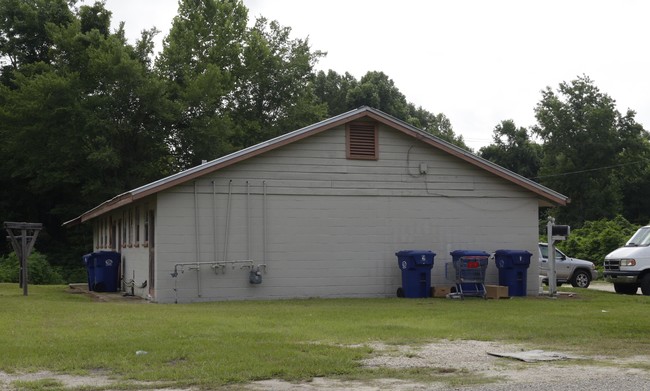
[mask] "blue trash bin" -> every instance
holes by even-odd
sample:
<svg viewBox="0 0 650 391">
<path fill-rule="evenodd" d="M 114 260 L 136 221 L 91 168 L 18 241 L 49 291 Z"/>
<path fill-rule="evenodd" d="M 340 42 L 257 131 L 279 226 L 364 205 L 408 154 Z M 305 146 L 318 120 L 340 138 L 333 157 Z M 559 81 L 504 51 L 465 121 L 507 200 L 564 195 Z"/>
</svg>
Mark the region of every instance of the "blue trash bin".
<svg viewBox="0 0 650 391">
<path fill-rule="evenodd" d="M 431 269 L 433 268 L 435 253 L 429 250 L 403 250 L 396 253 L 399 268 L 402 272 L 402 287 L 397 290 L 397 297 L 416 298 L 425 298 L 431 296 Z"/>
<path fill-rule="evenodd" d="M 82 256 L 82 259 L 86 268 L 88 285 L 88 290 L 92 290 L 91 283 L 91 267 L 92 269 L 92 273 L 94 273 L 94 267 L 92 264 L 92 260 L 94 253 L 90 253 Z"/>
<path fill-rule="evenodd" d="M 527 270 L 529 267 L 532 254 L 524 250 L 497 250 L 495 253 L 495 259 L 496 265 L 499 270 L 499 285 L 508 287 L 508 292 L 509 296 L 526 296 L 527 288 Z"/>
<path fill-rule="evenodd" d="M 84 255 L 82 258 L 87 269 L 88 285 L 90 291 L 103 292 L 116 292 L 118 287 L 119 271 L 121 257 L 120 253 L 111 251 L 100 251 Z"/>
</svg>

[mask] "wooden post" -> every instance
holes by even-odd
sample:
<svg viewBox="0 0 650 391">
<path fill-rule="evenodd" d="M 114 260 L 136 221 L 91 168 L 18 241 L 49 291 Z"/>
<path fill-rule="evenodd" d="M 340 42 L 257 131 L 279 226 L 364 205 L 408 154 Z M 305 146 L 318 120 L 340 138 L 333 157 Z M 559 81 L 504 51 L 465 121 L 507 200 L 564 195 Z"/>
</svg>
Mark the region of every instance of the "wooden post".
<svg viewBox="0 0 650 391">
<path fill-rule="evenodd" d="M 13 248 L 20 261 L 20 266 L 19 285 L 23 290 L 23 295 L 28 296 L 28 258 L 33 248 L 39 232 L 42 228 L 42 224 L 38 223 L 14 222 L 4 222 L 4 226 L 10 236 L 6 237 L 10 240 Z M 19 236 L 16 234 L 20 232 Z"/>
</svg>

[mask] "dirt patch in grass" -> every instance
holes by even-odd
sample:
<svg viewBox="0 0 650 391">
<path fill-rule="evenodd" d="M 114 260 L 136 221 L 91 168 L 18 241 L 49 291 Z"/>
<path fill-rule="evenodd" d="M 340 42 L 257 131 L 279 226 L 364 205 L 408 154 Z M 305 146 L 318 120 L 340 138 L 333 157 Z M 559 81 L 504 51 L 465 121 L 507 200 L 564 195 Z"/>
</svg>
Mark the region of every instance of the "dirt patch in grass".
<svg viewBox="0 0 650 391">
<path fill-rule="evenodd" d="M 372 356 L 360 363 L 369 371 L 365 379 L 346 379 L 316 378 L 306 382 L 294 383 L 273 379 L 223 387 L 230 390 L 277 390 L 281 391 L 316 390 L 342 391 L 347 390 L 365 391 L 376 390 L 441 390 L 460 387 L 464 390 L 505 390 L 523 388 L 530 390 L 546 390 L 554 386 L 571 384 L 572 389 L 608 390 L 618 382 L 633 387 L 638 383 L 640 390 L 650 382 L 650 356 L 644 355 L 623 359 L 605 356 L 576 357 L 560 361 L 530 363 L 507 358 L 493 356 L 488 353 L 522 352 L 535 349 L 527 346 L 485 341 L 442 341 L 419 346 L 391 345 L 380 343 L 367 344 L 373 351 Z M 111 390 L 116 389 L 138 389 L 174 391 L 188 391 L 192 389 L 176 390 L 152 383 L 139 383 L 127 382 L 102 374 L 76 376 L 43 371 L 24 374 L 11 374 L 0 372 L 0 390 L 5 391 L 48 388 L 38 386 L 39 382 L 47 381 L 60 386 L 55 389 L 72 389 L 95 388 Z M 28 387 L 31 381 L 36 387 Z"/>
<path fill-rule="evenodd" d="M 372 357 L 361 362 L 366 367 L 399 375 L 400 379 L 390 378 L 369 379 L 364 381 L 318 378 L 306 383 L 291 383 L 278 380 L 259 381 L 247 386 L 248 390 L 266 390 L 270 389 L 284 391 L 313 390 L 355 390 L 359 391 L 374 390 L 443 390 L 460 387 L 464 390 L 500 390 L 525 388 L 529 390 L 545 390 L 570 384 L 572 389 L 610 390 L 615 382 L 638 384 L 642 390 L 650 379 L 650 356 L 638 356 L 626 359 L 602 356 L 596 357 L 581 357 L 566 355 L 573 358 L 559 361 L 529 362 L 493 356 L 488 353 L 522 352 L 534 349 L 526 346 L 484 341 L 443 341 L 420 346 L 388 345 L 379 343 L 369 344 L 374 352 Z"/>
</svg>

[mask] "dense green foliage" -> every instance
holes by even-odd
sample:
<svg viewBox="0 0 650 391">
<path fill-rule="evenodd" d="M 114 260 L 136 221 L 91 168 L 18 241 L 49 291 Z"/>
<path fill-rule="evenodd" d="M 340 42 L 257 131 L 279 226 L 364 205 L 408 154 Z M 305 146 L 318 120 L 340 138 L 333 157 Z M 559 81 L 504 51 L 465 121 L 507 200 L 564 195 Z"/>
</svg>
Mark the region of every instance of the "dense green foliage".
<svg viewBox="0 0 650 391">
<path fill-rule="evenodd" d="M 495 127 L 493 134 L 493 144 L 485 147 L 481 148 L 479 152 L 482 157 L 500 165 L 527 178 L 536 177 L 540 169 L 543 152 L 542 146 L 531 141 L 531 139 L 526 128 L 521 127 L 517 128 L 513 120 L 505 120 Z"/>
<path fill-rule="evenodd" d="M 408 101 L 389 76 L 380 71 L 370 71 L 358 80 L 348 73 L 314 71 L 314 66 L 324 53 L 311 48 L 307 39 L 292 38 L 291 29 L 261 17 L 252 22 L 242 0 L 182 0 L 160 53 L 153 52 L 156 29 L 145 30 L 134 44 L 126 41 L 123 24 L 111 25 L 112 15 L 104 2 L 77 5 L 75 0 L 7 0 L 0 2 L 0 152 L 0 221 L 31 221 L 45 224 L 36 246 L 67 279 L 80 275 L 80 255 L 90 250 L 89 226 L 64 229 L 60 225 L 115 195 L 189 167 L 363 105 L 374 107 L 462 148 L 469 149 L 444 113 L 435 114 Z M 650 222 L 650 135 L 635 120 L 635 112 L 618 113 L 613 99 L 598 89 L 592 80 L 585 76 L 560 84 L 557 92 L 547 86 L 535 111 L 538 124 L 528 129 L 516 126 L 513 121 L 503 121 L 493 129 L 493 143 L 479 151 L 481 156 L 571 197 L 570 205 L 543 212 L 555 216 L 558 222 L 578 228 L 587 222 L 620 215 L 636 225 Z M 9 253 L 9 246 L 0 249 L 0 253 Z"/>
<path fill-rule="evenodd" d="M 513 121 L 504 121 L 494 129 L 493 144 L 480 149 L 481 156 L 553 189 L 569 197 L 571 201 L 567 206 L 545 211 L 543 215 L 552 215 L 559 224 L 568 224 L 577 229 L 587 222 L 613 218 L 619 214 L 634 224 L 647 224 L 650 219 L 650 179 L 650 134 L 635 119 L 635 111 L 629 110 L 623 115 L 616 109 L 615 100 L 601 91 L 588 76 L 582 76 L 570 82 L 561 82 L 556 92 L 549 87 L 542 91 L 542 98 L 535 109 L 537 124 L 529 129 L 516 127 Z M 532 141 L 535 135 L 542 144 Z"/>
<path fill-rule="evenodd" d="M 36 245 L 57 265 L 79 263 L 79 245 L 89 249 L 87 227 L 72 231 L 61 229 L 62 222 L 125 190 L 151 181 L 170 171 L 171 167 L 167 154 L 168 146 L 162 125 L 167 121 L 168 105 L 162 83 L 150 69 L 151 34 L 143 33 L 142 39 L 133 46 L 126 44 L 122 28 L 109 34 L 110 13 L 100 3 L 81 7 L 76 14 L 68 6 L 67 1 L 18 2 L 21 13 L 10 20 L 1 18 L 6 23 L 12 22 L 23 29 L 23 35 L 11 36 L 17 27 L 12 25 L 1 26 L 0 40 L 3 44 L 2 59 L 10 59 L 2 69 L 0 92 L 0 151 L 4 163 L 0 166 L 0 219 L 4 221 L 29 221 L 42 222 L 45 228 Z M 23 38 L 24 34 L 34 34 L 47 49 L 38 50 L 38 55 L 23 55 L 24 45 L 11 44 Z M 39 15 L 40 20 L 32 25 L 22 20 L 33 21 L 31 14 Z M 0 12 L 11 13 L 4 2 Z"/>
<path fill-rule="evenodd" d="M 467 150 L 471 150 L 465 143 L 462 135 L 456 135 L 448 118 L 443 113 L 435 114 L 407 102 L 405 96 L 397 89 L 392 79 L 382 72 L 373 71 L 369 72 L 358 81 L 348 73 L 341 75 L 330 69 L 327 73 L 320 71 L 315 77 L 313 82 L 314 92 L 318 99 L 327 106 L 327 116 L 334 116 L 365 105 L 379 109 L 418 128 L 426 131 L 442 139 Z"/>
<path fill-rule="evenodd" d="M 620 215 L 611 220 L 603 219 L 596 221 L 588 221 L 580 228 L 572 230 L 570 235 L 565 242 L 560 242 L 559 247 L 568 254 L 573 257 L 589 260 L 593 262 L 598 266 L 602 266 L 605 256 L 612 251 L 624 245 L 640 226 L 629 223 L 624 217 Z"/>
<path fill-rule="evenodd" d="M 639 169 L 650 165 L 650 135 L 634 119 L 635 113 L 630 110 L 624 115 L 615 109 L 615 101 L 608 95 L 600 91 L 588 77 L 584 76 L 570 82 L 562 82 L 556 92 L 548 88 L 542 92 L 542 99 L 535 109 L 538 123 L 532 131 L 544 141 L 544 158 L 539 174 L 542 183 L 570 197 L 572 206 L 558 210 L 555 217 L 570 224 L 579 225 L 586 221 L 613 217 L 620 214 L 633 221 L 637 221 L 637 216 L 626 215 L 624 205 L 624 195 L 628 190 L 627 183 L 636 182 Z"/>
<path fill-rule="evenodd" d="M 52 267 L 43 254 L 36 252 L 32 252 L 27 260 L 28 280 L 28 284 L 60 284 L 64 282 L 61 274 Z M 20 272 L 20 262 L 15 252 L 5 256 L 0 256 L 0 283 L 18 283 Z"/>
<path fill-rule="evenodd" d="M 568 353 L 628 357 L 650 348 L 650 336 L 644 330 L 650 329 L 650 317 L 646 316 L 648 304 L 644 296 L 629 296 L 591 290 L 569 288 L 577 297 L 552 300 L 545 298 L 524 298 L 505 300 L 386 299 L 362 299 L 257 301 L 170 305 L 142 304 L 135 302 L 95 302 L 83 295 L 66 293 L 64 286 L 34 286 L 27 298 L 14 284 L 0 284 L 0 299 L 4 308 L 0 313 L 0 347 L 0 370 L 28 372 L 46 370 L 78 374 L 95 374 L 98 368 L 106 375 L 122 379 L 124 389 L 139 388 L 134 381 L 162 381 L 169 388 L 193 387 L 213 390 L 225 384 L 275 378 L 291 381 L 309 380 L 315 377 L 345 377 L 349 379 L 372 379 L 394 377 L 398 372 L 361 366 L 360 360 L 372 356 L 371 344 L 378 341 L 390 345 L 402 344 L 416 346 L 441 340 L 486 340 L 518 343 L 529 349 L 541 349 Z M 434 380 L 467 382 L 469 374 L 465 372 Z M 438 367 L 449 368 L 449 364 L 441 360 Z M 434 378 L 435 368 L 430 368 L 429 374 Z M 147 351 L 146 355 L 137 355 L 136 351 Z M 559 323 L 562 327 L 548 327 Z"/>
</svg>

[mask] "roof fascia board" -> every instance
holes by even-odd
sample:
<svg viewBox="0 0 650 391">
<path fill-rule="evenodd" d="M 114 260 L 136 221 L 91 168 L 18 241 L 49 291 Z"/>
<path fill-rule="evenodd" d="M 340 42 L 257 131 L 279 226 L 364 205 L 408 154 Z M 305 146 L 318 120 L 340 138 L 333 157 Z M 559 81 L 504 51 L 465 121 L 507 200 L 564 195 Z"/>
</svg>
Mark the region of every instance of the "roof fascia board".
<svg viewBox="0 0 650 391">
<path fill-rule="evenodd" d="M 64 226 L 72 225 L 92 219 L 110 211 L 131 203 L 135 201 L 245 160 L 327 130 L 364 117 L 368 117 L 426 143 L 449 154 L 476 166 L 528 190 L 555 204 L 566 205 L 570 200 L 565 196 L 485 160 L 469 152 L 416 128 L 405 122 L 378 110 L 364 106 L 320 122 L 216 159 L 203 165 L 197 166 L 140 187 L 117 196 L 110 200 L 105 202 L 76 218 L 64 223 Z"/>
<path fill-rule="evenodd" d="M 79 218 L 80 222 L 82 223 L 89 220 L 99 216 L 109 211 L 131 203 L 133 200 L 133 196 L 129 193 L 124 193 L 116 197 L 81 215 Z"/>
<path fill-rule="evenodd" d="M 224 168 L 272 150 L 300 140 L 324 131 L 344 124 L 359 118 L 365 117 L 366 113 L 360 112 L 322 125 L 299 133 L 298 132 L 290 137 L 278 138 L 270 140 L 266 143 L 259 144 L 255 146 L 247 148 L 237 153 L 225 156 L 222 158 L 214 160 L 215 164 L 205 163 L 206 167 L 196 166 L 200 168 L 193 172 L 165 182 L 153 187 L 139 191 L 136 189 L 133 193 L 134 200 L 140 199 L 147 196 L 192 180 L 207 174 Z"/>
<path fill-rule="evenodd" d="M 321 122 L 275 138 L 214 160 L 210 162 L 181 172 L 140 187 L 118 196 L 113 199 L 103 203 L 78 217 L 63 224 L 65 226 L 72 225 L 87 221 L 105 213 L 156 193 L 184 183 L 266 152 L 283 146 L 346 123 L 367 116 L 366 108 L 359 108 Z"/>
</svg>

